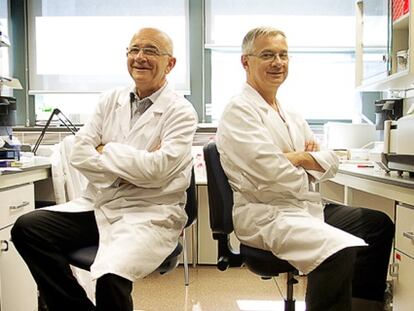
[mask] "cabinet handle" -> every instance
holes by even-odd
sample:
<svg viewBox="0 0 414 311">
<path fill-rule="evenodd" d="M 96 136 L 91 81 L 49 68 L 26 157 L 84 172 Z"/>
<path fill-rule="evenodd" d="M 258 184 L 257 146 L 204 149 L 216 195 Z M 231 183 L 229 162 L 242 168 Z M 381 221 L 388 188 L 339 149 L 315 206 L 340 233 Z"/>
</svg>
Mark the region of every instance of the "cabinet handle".
<svg viewBox="0 0 414 311">
<path fill-rule="evenodd" d="M 24 207 L 29 205 L 31 203 L 28 201 L 23 201 L 21 204 L 17 205 L 13 205 L 9 206 L 9 210 L 11 211 L 15 211 L 19 209 L 24 208 Z"/>
<path fill-rule="evenodd" d="M 0 251 L 5 252 L 7 252 L 9 249 L 9 244 L 7 240 L 1 240 L 1 247 Z"/>
<path fill-rule="evenodd" d="M 414 241 L 414 233 L 412 232 L 403 232 L 403 236 L 411 240 L 412 241 Z"/>
<path fill-rule="evenodd" d="M 392 277 L 398 277 L 399 271 L 399 264 L 397 263 L 392 263 L 391 265 L 390 263 L 389 275 Z"/>
</svg>

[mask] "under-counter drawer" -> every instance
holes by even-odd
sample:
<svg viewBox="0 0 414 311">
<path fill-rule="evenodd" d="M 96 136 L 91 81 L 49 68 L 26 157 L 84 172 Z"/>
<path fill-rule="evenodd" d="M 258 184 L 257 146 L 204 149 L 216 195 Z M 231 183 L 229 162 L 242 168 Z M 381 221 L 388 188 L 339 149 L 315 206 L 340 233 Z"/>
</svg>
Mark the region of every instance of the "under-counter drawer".
<svg viewBox="0 0 414 311">
<path fill-rule="evenodd" d="M 17 218 L 21 215 L 29 211 L 34 209 L 34 187 L 33 183 L 30 183 L 19 186 L 0 190 L 0 228 L 3 228 L 9 225 L 14 223 Z"/>
<path fill-rule="evenodd" d="M 395 248 L 409 256 L 414 258 L 414 206 L 397 205 L 396 214 L 396 225 L 395 244 Z"/>
</svg>

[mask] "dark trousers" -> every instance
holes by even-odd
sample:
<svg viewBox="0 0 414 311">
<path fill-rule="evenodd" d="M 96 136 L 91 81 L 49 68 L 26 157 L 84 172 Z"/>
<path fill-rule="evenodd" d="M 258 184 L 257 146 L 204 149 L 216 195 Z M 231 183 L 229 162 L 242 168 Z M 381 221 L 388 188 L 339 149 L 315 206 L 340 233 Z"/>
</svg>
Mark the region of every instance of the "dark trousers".
<svg viewBox="0 0 414 311">
<path fill-rule="evenodd" d="M 394 224 L 388 216 L 381 212 L 363 208 L 358 208 L 329 204 L 324 211 L 326 223 L 352 234 L 365 240 L 367 247 L 347 248 L 335 254 L 327 259 L 308 275 L 308 285 L 306 299 L 307 311 L 315 310 L 322 311 L 332 310 L 339 311 L 351 310 L 351 297 L 377 301 L 383 301 L 386 284 L 386 278 L 394 234 Z"/>
<path fill-rule="evenodd" d="M 133 309 L 131 296 L 132 282 L 115 274 L 106 274 L 97 279 L 96 290 L 96 308 L 88 298 L 86 294 L 73 275 L 67 260 L 65 254 L 81 247 L 98 244 L 99 236 L 94 214 L 93 212 L 70 213 L 36 210 L 18 218 L 12 229 L 12 240 L 16 248 L 28 266 L 37 284 L 42 297 L 50 311 L 71 311 L 75 310 L 84 311 L 94 310 L 101 311 L 129 311 Z"/>
</svg>

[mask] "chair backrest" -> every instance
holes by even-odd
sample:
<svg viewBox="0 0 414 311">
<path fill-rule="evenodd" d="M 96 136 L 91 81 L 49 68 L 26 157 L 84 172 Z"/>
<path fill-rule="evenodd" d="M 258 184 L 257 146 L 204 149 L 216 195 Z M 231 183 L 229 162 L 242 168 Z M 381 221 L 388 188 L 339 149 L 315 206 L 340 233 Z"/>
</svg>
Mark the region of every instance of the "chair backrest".
<svg viewBox="0 0 414 311">
<path fill-rule="evenodd" d="M 210 221 L 210 226 L 213 232 L 213 233 L 230 234 L 233 230 L 232 212 L 233 206 L 233 192 L 220 162 L 220 157 L 215 142 L 209 142 L 203 149 L 207 175 Z"/>
<path fill-rule="evenodd" d="M 195 167 L 192 168 L 191 179 L 190 184 L 186 191 L 187 195 L 187 199 L 185 207 L 185 209 L 188 219 L 186 224 L 185 227 L 187 227 L 194 223 L 197 217 L 197 205 L 196 186 L 194 168 Z"/>
</svg>

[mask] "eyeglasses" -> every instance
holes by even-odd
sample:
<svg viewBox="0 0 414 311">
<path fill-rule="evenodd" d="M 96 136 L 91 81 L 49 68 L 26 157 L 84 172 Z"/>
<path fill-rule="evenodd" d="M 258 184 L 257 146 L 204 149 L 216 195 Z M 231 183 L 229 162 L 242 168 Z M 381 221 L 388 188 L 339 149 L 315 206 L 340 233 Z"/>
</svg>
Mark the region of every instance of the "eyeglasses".
<svg viewBox="0 0 414 311">
<path fill-rule="evenodd" d="M 162 52 L 157 49 L 158 48 L 152 47 L 141 47 L 143 48 L 137 47 L 129 47 L 131 48 L 127 48 L 127 55 L 132 57 L 136 57 L 142 50 L 142 54 L 147 57 L 153 57 L 162 56 L 166 55 L 171 56 L 171 54 L 166 52 Z"/>
<path fill-rule="evenodd" d="M 287 52 L 273 53 L 275 52 L 266 51 L 259 54 L 246 54 L 247 56 L 251 56 L 259 58 L 264 61 L 268 62 L 272 62 L 277 58 L 278 58 L 280 62 L 284 63 L 288 62 L 289 58 L 289 56 Z"/>
</svg>

